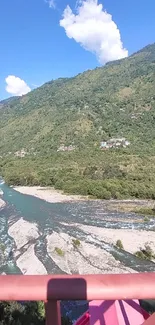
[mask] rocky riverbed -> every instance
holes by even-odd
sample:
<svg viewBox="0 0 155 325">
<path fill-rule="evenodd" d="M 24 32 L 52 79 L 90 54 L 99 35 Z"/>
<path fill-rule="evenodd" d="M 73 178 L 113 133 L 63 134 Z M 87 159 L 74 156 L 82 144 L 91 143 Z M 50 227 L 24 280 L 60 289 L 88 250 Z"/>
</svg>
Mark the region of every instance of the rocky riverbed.
<svg viewBox="0 0 155 325">
<path fill-rule="evenodd" d="M 155 219 L 151 218 L 146 223 L 143 216 L 129 212 L 122 212 L 118 210 L 114 201 L 85 200 L 75 197 L 63 197 L 63 193 L 57 193 L 50 189 L 45 189 L 46 195 L 50 195 L 49 202 L 47 196 L 41 199 L 35 197 L 31 195 L 22 194 L 2 183 L 1 188 L 3 192 L 2 199 L 5 203 L 1 209 L 0 221 L 1 225 L 0 229 L 2 241 L 6 248 L 7 265 L 1 267 L 1 272 L 10 273 L 20 272 L 24 274 L 42 274 L 51 273 L 61 274 L 66 273 L 70 274 L 95 273 L 107 273 L 138 272 L 155 271 L 155 264 L 151 261 L 147 261 L 141 260 L 134 255 L 135 252 L 147 244 L 155 251 L 155 241 L 154 237 Z M 116 245 L 117 240 L 121 240 L 125 250 L 120 250 Z M 38 190 L 44 193 L 44 189 Z M 140 205 L 139 200 L 136 204 Z M 55 203 L 51 203 L 53 199 Z"/>
<path fill-rule="evenodd" d="M 4 207 L 6 203 L 0 198 L 0 209 Z"/>
<path fill-rule="evenodd" d="M 85 239 L 79 240 L 79 236 L 75 237 L 63 232 L 48 231 L 49 233 L 44 239 L 44 245 L 46 245 L 48 256 L 61 271 L 68 274 L 109 273 L 120 273 L 135 272 L 135 270 L 124 265 L 124 263 L 116 259 L 110 252 L 110 245 L 115 245 L 117 240 L 120 239 L 124 246 L 125 251 L 133 254 L 142 247 L 144 247 L 147 243 L 153 250 L 155 247 L 155 237 L 152 231 L 124 229 L 106 229 L 92 226 L 77 224 L 71 224 L 66 227 L 74 227 L 77 231 L 82 231 L 85 235 Z M 37 240 L 42 240 L 42 234 L 39 230 L 37 224 L 28 222 L 22 218 L 14 222 L 11 219 L 11 224 L 8 231 L 9 235 L 14 239 L 16 246 L 15 245 L 14 255 L 18 267 L 19 267 L 23 274 L 47 274 L 46 264 L 42 263 L 37 256 L 36 252 Z M 105 243 L 109 246 L 109 250 L 96 244 L 96 237 L 99 243 Z"/>
</svg>

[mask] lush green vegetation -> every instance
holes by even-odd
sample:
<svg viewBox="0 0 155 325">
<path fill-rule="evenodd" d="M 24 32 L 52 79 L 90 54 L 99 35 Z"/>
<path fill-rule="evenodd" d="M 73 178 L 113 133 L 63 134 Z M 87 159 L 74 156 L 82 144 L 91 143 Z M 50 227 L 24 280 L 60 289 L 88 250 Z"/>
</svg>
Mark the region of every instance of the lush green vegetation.
<svg viewBox="0 0 155 325">
<path fill-rule="evenodd" d="M 29 325 L 27 324 L 36 325 L 45 325 L 45 313 L 44 304 L 41 302 L 29 302 L 22 304 L 21 304 L 17 302 L 0 302 L 0 325 Z M 70 325 L 73 323 L 67 318 L 62 317 L 62 325 Z"/>
<path fill-rule="evenodd" d="M 0 173 L 9 185 L 32 185 L 53 186 L 66 192 L 91 196 L 102 199 L 117 198 L 155 198 L 155 97 L 154 93 L 155 85 L 155 44 L 147 47 L 128 58 L 110 63 L 103 67 L 80 74 L 73 78 L 54 80 L 24 96 L 7 100 L 0 103 L 1 116 L 0 123 Z M 100 142 L 115 137 L 124 137 L 132 143 L 129 147 L 104 151 L 100 151 Z M 76 150 L 69 152 L 56 152 L 62 144 L 66 146 L 74 145 Z M 17 157 L 17 151 L 21 151 L 24 148 L 25 158 Z"/>
<path fill-rule="evenodd" d="M 143 215 L 147 216 L 151 216 L 155 217 L 155 207 L 151 208 L 152 207 L 143 207 L 139 208 L 136 208 L 133 212 Z M 146 216 L 146 219 L 143 221 L 147 221 L 149 220 L 145 220 L 148 218 Z"/>
<path fill-rule="evenodd" d="M 150 246 L 146 244 L 144 248 L 142 248 L 134 254 L 136 255 L 136 256 L 142 259 L 150 260 L 155 259 L 155 255 L 153 251 Z"/>
</svg>

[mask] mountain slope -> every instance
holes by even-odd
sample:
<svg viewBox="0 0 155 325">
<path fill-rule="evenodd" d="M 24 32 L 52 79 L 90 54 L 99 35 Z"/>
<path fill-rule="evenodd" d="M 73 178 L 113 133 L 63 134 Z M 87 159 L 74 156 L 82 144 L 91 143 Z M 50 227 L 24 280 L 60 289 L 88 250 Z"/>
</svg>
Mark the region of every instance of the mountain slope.
<svg viewBox="0 0 155 325">
<path fill-rule="evenodd" d="M 1 120 L 0 121 L 0 151 L 3 162 L 5 158 L 5 169 L 3 163 L 2 170 L 4 174 L 10 170 L 9 164 L 12 160 L 12 169 L 16 164 L 16 160 L 15 153 L 24 147 L 25 157 L 20 164 L 25 164 L 28 159 L 30 166 L 37 166 L 42 169 L 41 165 L 47 156 L 45 168 L 49 171 L 50 159 L 52 168 L 60 165 L 62 170 L 62 153 L 57 153 L 57 150 L 63 143 L 65 146 L 74 145 L 76 149 L 73 153 L 64 153 L 63 157 L 66 161 L 66 166 L 73 166 L 77 168 L 76 175 L 83 174 L 83 169 L 88 167 L 88 165 L 95 165 L 97 170 L 102 168 L 103 154 L 99 149 L 101 140 L 107 140 L 112 137 L 124 137 L 132 143 L 128 149 L 113 150 L 104 154 L 104 164 L 109 165 L 109 159 L 115 158 L 115 162 L 119 162 L 116 166 L 124 164 L 124 160 L 143 159 L 149 155 L 149 159 L 153 159 L 155 147 L 155 130 L 154 126 L 155 118 L 155 44 L 146 47 L 128 58 L 110 63 L 101 68 L 85 72 L 73 78 L 67 78 L 55 80 L 50 82 L 22 97 L 14 98 L 9 99 L 0 103 Z M 117 178 L 119 176 L 113 172 L 113 177 Z M 152 171 L 152 160 L 149 167 Z M 73 173 L 75 176 L 75 169 Z M 36 177 L 38 180 L 38 173 Z"/>
</svg>

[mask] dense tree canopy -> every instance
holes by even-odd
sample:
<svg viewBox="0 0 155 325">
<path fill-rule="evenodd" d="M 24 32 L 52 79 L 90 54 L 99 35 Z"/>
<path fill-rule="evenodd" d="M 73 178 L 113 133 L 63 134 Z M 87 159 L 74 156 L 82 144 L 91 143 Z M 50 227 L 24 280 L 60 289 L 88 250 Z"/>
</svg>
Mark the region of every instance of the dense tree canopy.
<svg viewBox="0 0 155 325">
<path fill-rule="evenodd" d="M 42 302 L 28 302 L 22 303 L 18 302 L 14 302 L 8 301 L 10 302 L 0 302 L 0 325 L 31 325 L 45 325 L 45 314 L 44 303 Z M 62 317 L 62 325 L 70 325 L 73 323 L 72 322 L 69 318 L 65 316 L 66 317 Z"/>
</svg>

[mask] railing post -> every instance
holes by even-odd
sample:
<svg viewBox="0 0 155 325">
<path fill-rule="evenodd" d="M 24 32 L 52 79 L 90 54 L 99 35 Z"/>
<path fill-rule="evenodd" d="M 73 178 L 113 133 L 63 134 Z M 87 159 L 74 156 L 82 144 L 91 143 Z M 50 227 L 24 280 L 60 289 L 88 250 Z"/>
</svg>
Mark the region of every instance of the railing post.
<svg viewBox="0 0 155 325">
<path fill-rule="evenodd" d="M 54 301 L 50 300 L 46 302 L 45 303 L 45 311 L 46 321 L 46 325 L 61 325 L 61 319 L 60 302 L 58 301 Z"/>
</svg>

